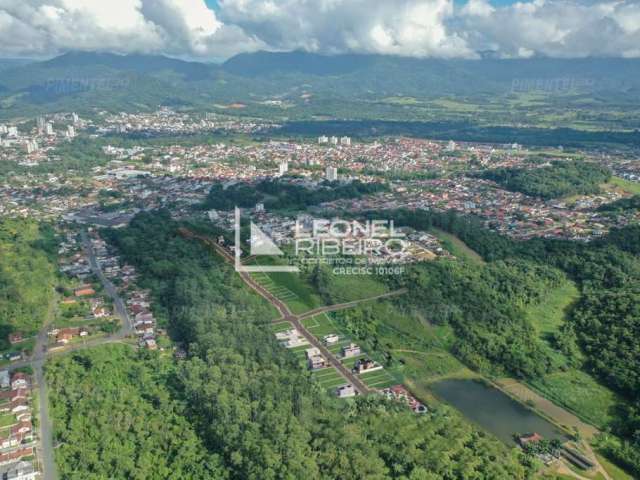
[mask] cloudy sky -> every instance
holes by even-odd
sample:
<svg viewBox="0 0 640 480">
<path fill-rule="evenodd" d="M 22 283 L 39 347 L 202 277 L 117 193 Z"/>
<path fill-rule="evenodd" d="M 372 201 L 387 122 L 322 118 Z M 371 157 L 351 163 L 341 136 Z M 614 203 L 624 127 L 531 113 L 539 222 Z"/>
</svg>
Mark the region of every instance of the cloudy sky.
<svg viewBox="0 0 640 480">
<path fill-rule="evenodd" d="M 640 0 L 536 0 L 516 2 L 508 0 L 156 0 L 0 0 L 0 57 L 49 56 L 72 50 L 157 53 L 204 60 L 222 59 L 237 53 L 260 50 L 303 50 L 325 53 L 350 52 L 392 54 L 421 57 L 474 58 L 478 51 L 493 50 L 505 57 L 527 57 L 538 54 L 557 57 L 610 56 L 640 57 Z"/>
</svg>

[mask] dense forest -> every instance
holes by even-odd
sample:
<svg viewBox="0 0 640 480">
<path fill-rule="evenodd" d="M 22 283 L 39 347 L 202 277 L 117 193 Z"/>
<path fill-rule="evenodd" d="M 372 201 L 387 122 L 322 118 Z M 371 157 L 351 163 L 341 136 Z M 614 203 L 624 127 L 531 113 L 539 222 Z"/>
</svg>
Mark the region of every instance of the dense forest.
<svg viewBox="0 0 640 480">
<path fill-rule="evenodd" d="M 537 277 L 550 286 L 556 279 L 553 269 L 559 270 L 579 284 L 581 296 L 570 312 L 568 320 L 555 340 L 556 346 L 571 360 L 578 362 L 575 351 L 576 341 L 586 358 L 582 367 L 624 396 L 628 401 L 620 406 L 616 416 L 620 420 L 609 426 L 625 441 L 608 445 L 609 454 L 640 475 L 640 345 L 636 340 L 640 334 L 640 257 L 640 227 L 634 226 L 613 230 L 606 238 L 590 243 L 537 238 L 523 242 L 517 242 L 486 229 L 478 218 L 460 216 L 452 212 L 443 213 L 424 211 L 371 212 L 374 218 L 394 218 L 397 225 L 408 225 L 425 230 L 435 226 L 456 235 L 493 265 L 492 269 L 501 269 L 501 262 L 536 263 Z M 433 272 L 423 280 L 418 277 L 416 281 L 430 281 L 434 291 L 415 288 L 413 301 L 434 304 L 438 301 L 430 298 L 443 293 L 442 305 L 452 300 L 461 311 L 455 311 L 450 320 L 463 340 L 460 352 L 465 360 L 477 365 L 487 365 L 526 377 L 534 377 L 552 366 L 540 352 L 528 333 L 529 326 L 518 315 L 510 317 L 506 314 L 512 307 L 514 298 L 524 301 L 532 296 L 521 285 L 530 285 L 526 278 L 509 277 L 506 291 L 498 287 L 493 293 L 483 292 L 494 280 L 477 284 L 471 282 L 464 286 L 468 290 L 462 300 L 470 305 L 460 305 L 458 278 L 450 275 L 439 282 L 433 281 Z M 512 333 L 518 336 L 515 352 L 508 349 L 513 342 Z M 490 305 L 491 294 L 503 305 Z M 523 358 L 519 354 L 520 350 L 528 353 Z M 535 296 L 537 287 L 531 290 Z M 535 367 L 529 360 L 536 361 Z"/>
<path fill-rule="evenodd" d="M 345 184 L 334 182 L 324 182 L 317 188 L 311 188 L 301 185 L 281 182 L 277 180 L 265 180 L 254 185 L 239 183 L 225 187 L 219 183 L 212 186 L 203 207 L 207 209 L 230 210 L 237 206 L 243 208 L 251 208 L 261 201 L 268 210 L 292 209 L 304 209 L 309 206 L 344 198 L 355 198 L 389 189 L 385 184 L 377 183 L 364 183 L 357 180 Z"/>
<path fill-rule="evenodd" d="M 50 368 L 49 374 L 55 393 L 54 410 L 58 440 L 73 443 L 57 450 L 58 462 L 64 466 L 65 478 L 139 478 L 133 458 L 156 464 L 148 478 L 167 478 L 161 474 L 168 468 L 174 471 L 172 478 L 274 479 L 278 478 L 375 479 L 449 479 L 456 478 L 513 479 L 526 478 L 528 467 L 522 464 L 518 453 L 469 425 L 447 407 L 438 407 L 419 417 L 404 406 L 381 398 L 361 398 L 344 403 L 328 397 L 289 351 L 281 348 L 267 327 L 272 315 L 270 307 L 242 285 L 233 271 L 199 243 L 182 238 L 167 212 L 139 214 L 126 229 L 108 232 L 106 236 L 139 271 L 141 286 L 152 289 L 156 313 L 174 338 L 188 348 L 188 359 L 178 363 L 173 371 L 152 356 L 133 367 L 127 363 L 141 361 L 118 349 L 101 353 L 75 355 Z M 181 446 L 165 439 L 174 429 L 183 429 L 187 445 Z M 154 424 L 150 436 L 143 436 L 136 425 Z M 83 415 L 71 414 L 68 405 L 80 402 Z M 182 465 L 195 459 L 207 459 L 204 466 Z M 130 387 L 139 374 L 144 386 Z M 167 426 L 155 428 L 162 417 Z M 95 381 L 98 388 L 88 388 Z M 86 430 L 91 421 L 94 429 Z"/>
<path fill-rule="evenodd" d="M 38 226 L 37 222 L 26 220 L 7 220 L 0 221 L 0 346 L 5 349 L 8 345 L 7 336 L 13 332 L 21 332 L 25 337 L 34 334 L 45 319 L 54 292 L 55 272 L 50 256 L 52 252 L 52 231 L 45 226 Z"/>
<path fill-rule="evenodd" d="M 601 184 L 608 181 L 611 177 L 611 172 L 606 168 L 596 164 L 575 160 L 571 161 L 553 161 L 550 165 L 533 169 L 519 168 L 504 168 L 488 171 L 483 174 L 484 178 L 495 181 L 508 190 L 546 199 L 552 199 L 570 195 L 599 193 Z"/>
<path fill-rule="evenodd" d="M 624 198 L 617 200 L 613 202 L 602 204 L 598 209 L 598 211 L 607 212 L 617 212 L 631 210 L 636 210 L 640 208 L 640 195 L 635 195 L 628 198 Z"/>
</svg>

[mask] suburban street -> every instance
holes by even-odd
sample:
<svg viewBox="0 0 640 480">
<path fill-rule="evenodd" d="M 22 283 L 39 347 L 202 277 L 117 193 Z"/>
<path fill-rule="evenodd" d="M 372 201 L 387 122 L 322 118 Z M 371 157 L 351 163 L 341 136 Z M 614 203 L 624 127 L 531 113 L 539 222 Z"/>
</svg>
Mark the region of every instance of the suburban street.
<svg viewBox="0 0 640 480">
<path fill-rule="evenodd" d="M 243 282 L 265 299 L 278 310 L 281 316 L 273 322 L 286 321 L 293 325 L 313 347 L 317 348 L 332 366 L 348 383 L 352 384 L 355 390 L 362 395 L 373 392 L 357 375 L 343 365 L 341 361 L 303 325 L 302 320 L 319 314 L 351 308 L 361 303 L 403 294 L 407 290 L 399 290 L 368 298 L 340 304 L 324 306 L 298 315 L 294 314 L 286 304 L 253 279 L 248 272 L 238 272 Z M 235 259 L 229 251 L 210 238 L 196 234 L 183 228 L 181 233 L 187 237 L 197 239 L 211 247 L 230 264 L 234 264 Z"/>
<path fill-rule="evenodd" d="M 121 341 L 134 331 L 124 302 L 118 293 L 114 285 L 104 276 L 86 232 L 82 231 L 81 236 L 83 246 L 93 272 L 100 280 L 107 293 L 113 300 L 115 312 L 121 321 L 121 328 L 117 333 L 107 336 L 83 341 L 56 351 L 47 350 L 49 326 L 54 316 L 54 311 L 52 306 L 42 327 L 38 333 L 32 355 L 29 359 L 15 362 L 7 367 L 8 372 L 25 367 L 31 366 L 34 372 L 35 385 L 38 389 L 40 428 L 40 436 L 37 448 L 42 464 L 43 480 L 57 480 L 58 476 L 54 452 L 52 423 L 49 414 L 48 392 L 44 372 L 44 365 L 47 358 L 101 345 Z"/>
</svg>

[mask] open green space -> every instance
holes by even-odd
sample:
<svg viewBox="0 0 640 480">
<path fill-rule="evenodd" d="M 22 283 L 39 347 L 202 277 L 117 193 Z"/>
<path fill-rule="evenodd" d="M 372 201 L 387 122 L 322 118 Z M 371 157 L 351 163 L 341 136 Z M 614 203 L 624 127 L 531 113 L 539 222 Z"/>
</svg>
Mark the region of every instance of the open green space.
<svg viewBox="0 0 640 480">
<path fill-rule="evenodd" d="M 600 428 L 604 428 L 614 417 L 614 409 L 621 401 L 620 397 L 606 387 L 597 382 L 593 377 L 582 371 L 575 369 L 571 369 L 565 372 L 557 372 L 546 375 L 541 378 L 528 381 L 533 388 L 552 401 L 567 408 L 579 417 Z"/>
<path fill-rule="evenodd" d="M 16 418 L 14 414 L 4 414 L 0 416 L 0 428 L 8 427 L 15 424 L 17 422 Z"/>
<path fill-rule="evenodd" d="M 538 332 L 541 338 L 548 341 L 553 334 L 557 333 L 560 327 L 565 321 L 568 310 L 571 306 L 579 297 L 579 292 L 574 282 L 565 279 L 560 286 L 555 288 L 548 292 L 543 301 L 528 306 L 525 311 L 528 319 Z"/>
<path fill-rule="evenodd" d="M 640 195 L 640 182 L 635 182 L 618 177 L 613 176 L 609 181 L 609 184 L 613 185 L 619 188 L 628 193 L 636 195 Z"/>
<path fill-rule="evenodd" d="M 272 272 L 270 273 L 255 273 L 251 275 L 258 283 L 283 302 L 295 313 L 302 313 L 323 305 L 322 300 L 306 282 L 301 281 L 299 274 L 286 272 Z M 256 258 L 254 264 L 261 265 L 275 265 L 278 263 L 269 257 L 262 257 L 259 259 Z"/>
<path fill-rule="evenodd" d="M 609 460 L 598 452 L 595 452 L 598 460 L 602 466 L 613 480 L 634 480 L 634 478 Z"/>
<path fill-rule="evenodd" d="M 456 257 L 478 264 L 483 264 L 484 262 L 481 256 L 456 236 L 437 228 L 433 228 L 429 231 L 438 238 L 439 238 L 442 243 L 444 248 Z"/>
</svg>

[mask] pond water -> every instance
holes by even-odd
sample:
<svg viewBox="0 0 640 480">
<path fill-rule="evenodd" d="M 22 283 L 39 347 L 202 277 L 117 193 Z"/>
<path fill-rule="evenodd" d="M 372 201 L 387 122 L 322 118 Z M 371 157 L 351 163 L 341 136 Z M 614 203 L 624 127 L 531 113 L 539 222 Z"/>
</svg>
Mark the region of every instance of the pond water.
<svg viewBox="0 0 640 480">
<path fill-rule="evenodd" d="M 453 406 L 469 419 L 507 444 L 515 444 L 513 434 L 519 434 L 537 432 L 546 439 L 556 438 L 566 440 L 564 434 L 552 424 L 532 411 L 492 386 L 476 380 L 445 380 L 431 385 L 432 391 L 440 398 Z"/>
</svg>

